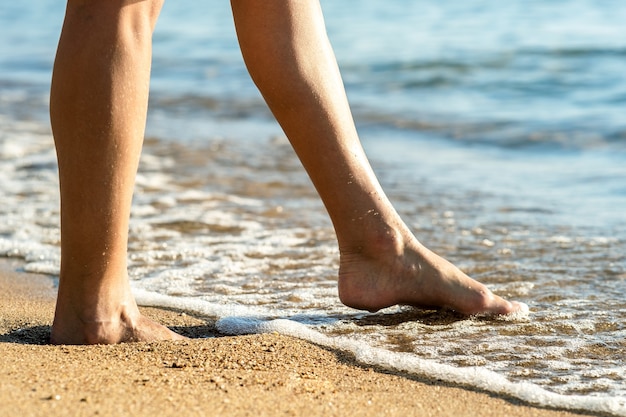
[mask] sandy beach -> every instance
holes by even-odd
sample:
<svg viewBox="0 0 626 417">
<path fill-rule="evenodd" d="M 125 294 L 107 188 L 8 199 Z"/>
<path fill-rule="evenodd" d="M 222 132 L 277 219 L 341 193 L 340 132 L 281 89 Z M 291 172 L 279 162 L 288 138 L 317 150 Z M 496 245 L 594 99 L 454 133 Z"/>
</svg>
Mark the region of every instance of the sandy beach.
<svg viewBox="0 0 626 417">
<path fill-rule="evenodd" d="M 304 341 L 276 334 L 225 337 L 216 333 L 210 320 L 191 316 L 180 312 L 144 307 L 145 313 L 193 339 L 181 342 L 139 343 L 111 346 L 52 346 L 47 344 L 54 307 L 55 288 L 50 277 L 14 272 L 16 265 L 4 261 L 0 271 L 0 416 L 66 416 L 101 415 L 164 416 L 168 415 L 263 416 L 481 416 L 560 417 L 582 415 L 558 410 L 547 410 L 525 405 L 516 400 L 410 376 L 360 366 L 349 355 L 319 347 Z"/>
</svg>

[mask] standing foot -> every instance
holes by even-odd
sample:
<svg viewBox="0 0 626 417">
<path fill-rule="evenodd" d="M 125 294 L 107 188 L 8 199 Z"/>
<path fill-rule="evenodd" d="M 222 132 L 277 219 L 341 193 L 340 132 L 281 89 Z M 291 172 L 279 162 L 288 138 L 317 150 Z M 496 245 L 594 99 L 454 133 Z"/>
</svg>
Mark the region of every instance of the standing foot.
<svg viewBox="0 0 626 417">
<path fill-rule="evenodd" d="M 186 338 L 173 332 L 166 327 L 141 315 L 131 320 L 124 317 L 117 320 L 107 321 L 79 322 L 78 325 L 56 324 L 56 319 L 51 331 L 50 344 L 61 345 L 113 344 L 135 342 L 146 342 L 172 340 L 182 340 Z"/>
<path fill-rule="evenodd" d="M 79 303 L 73 303 L 71 298 L 59 295 L 50 340 L 51 344 L 69 344 L 73 345 L 86 344 L 113 344 L 131 342 L 146 342 L 172 340 L 182 340 L 186 338 L 170 330 L 166 327 L 142 315 L 139 310 L 129 290 L 126 290 L 127 296 L 118 299 L 114 297 L 112 302 L 108 303 L 103 302 L 107 297 L 100 297 L 97 303 L 87 303 L 85 298 L 79 298 Z"/>
</svg>

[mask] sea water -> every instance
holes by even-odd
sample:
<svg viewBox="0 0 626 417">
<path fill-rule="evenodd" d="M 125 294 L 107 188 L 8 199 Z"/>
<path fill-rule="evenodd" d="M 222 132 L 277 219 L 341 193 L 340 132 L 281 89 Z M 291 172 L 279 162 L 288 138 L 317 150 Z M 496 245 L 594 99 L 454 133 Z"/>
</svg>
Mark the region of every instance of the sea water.
<svg viewBox="0 0 626 417">
<path fill-rule="evenodd" d="M 396 307 L 373 314 L 345 308 L 336 297 L 338 251 L 332 226 L 298 160 L 248 77 L 237 46 L 228 2 L 168 1 L 156 29 L 149 120 L 132 213 L 129 248 L 130 275 L 136 295 L 141 303 L 180 308 L 211 318 L 223 334 L 276 331 L 353 352 L 359 361 L 517 397 L 535 404 L 626 415 L 626 25 L 626 2 L 585 0 L 492 2 L 477 0 L 458 2 L 396 0 L 322 1 L 323 8 L 363 144 L 389 197 L 420 240 L 502 296 L 528 303 L 530 312 L 509 318 L 462 317 L 453 313 Z M 47 117 L 50 72 L 63 15 L 62 5 L 52 0 L 1 3 L 0 8 L 0 255 L 23 259 L 25 270 L 57 276 L 59 267 L 58 186 L 55 155 Z"/>
</svg>

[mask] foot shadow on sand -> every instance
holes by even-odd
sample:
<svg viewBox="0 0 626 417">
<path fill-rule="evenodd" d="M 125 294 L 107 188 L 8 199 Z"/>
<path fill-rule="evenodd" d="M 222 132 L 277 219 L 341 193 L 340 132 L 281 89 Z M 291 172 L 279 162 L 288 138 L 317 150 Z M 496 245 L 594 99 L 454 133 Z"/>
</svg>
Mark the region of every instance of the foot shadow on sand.
<svg viewBox="0 0 626 417">
<path fill-rule="evenodd" d="M 49 344 L 51 328 L 51 325 L 38 325 L 36 326 L 26 327 L 13 330 L 0 335 L 0 343 L 12 343 L 32 345 L 45 345 Z"/>
<path fill-rule="evenodd" d="M 0 343 L 12 343 L 28 345 L 50 345 L 51 325 L 37 325 L 16 329 L 0 335 Z M 207 323 L 206 325 L 186 326 L 170 326 L 169 328 L 173 331 L 186 337 L 193 339 L 197 339 L 217 337 L 221 336 L 216 330 L 213 323 Z"/>
<path fill-rule="evenodd" d="M 428 326 L 441 326 L 450 325 L 462 321 L 468 320 L 468 316 L 456 312 L 451 310 L 433 310 L 413 308 L 407 308 L 406 310 L 392 313 L 376 313 L 352 320 L 354 324 L 360 327 L 375 326 L 379 326 L 392 327 L 400 325 L 404 323 L 419 323 Z"/>
</svg>

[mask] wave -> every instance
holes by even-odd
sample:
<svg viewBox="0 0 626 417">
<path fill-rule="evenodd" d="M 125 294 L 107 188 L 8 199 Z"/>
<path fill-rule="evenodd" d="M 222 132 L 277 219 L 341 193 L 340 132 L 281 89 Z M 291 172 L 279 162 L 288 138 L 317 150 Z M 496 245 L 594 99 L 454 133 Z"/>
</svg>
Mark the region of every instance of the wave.
<svg viewBox="0 0 626 417">
<path fill-rule="evenodd" d="M 562 126 L 560 122 L 553 125 L 537 122 L 532 124 L 511 120 L 492 121 L 453 119 L 435 115 L 388 114 L 372 112 L 367 109 L 358 109 L 355 113 L 360 124 L 373 128 L 389 128 L 437 138 L 462 145 L 479 145 L 514 150 L 567 150 L 574 151 L 597 150 L 611 150 L 618 155 L 626 152 L 626 130 L 618 126 L 614 128 L 608 127 L 587 126 L 579 121 L 573 120 L 566 126 Z"/>
</svg>

